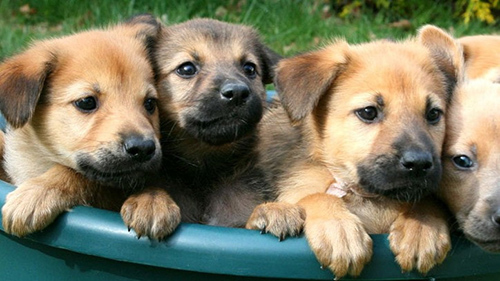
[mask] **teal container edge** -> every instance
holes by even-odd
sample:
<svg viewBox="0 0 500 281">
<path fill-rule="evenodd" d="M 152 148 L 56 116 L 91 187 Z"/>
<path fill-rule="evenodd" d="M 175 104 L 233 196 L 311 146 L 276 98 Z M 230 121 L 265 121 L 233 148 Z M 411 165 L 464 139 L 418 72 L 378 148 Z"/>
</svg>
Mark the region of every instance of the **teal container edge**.
<svg viewBox="0 0 500 281">
<path fill-rule="evenodd" d="M 124 276 L 111 273 L 108 271 L 122 273 L 132 265 L 138 268 L 132 273 L 140 277 L 149 276 L 147 280 L 160 280 L 166 274 L 173 274 L 181 278 L 172 280 L 181 280 L 183 276 L 191 276 L 189 280 L 198 280 L 191 275 L 198 273 L 207 273 L 202 279 L 212 276 L 216 280 L 243 280 L 242 277 L 290 279 L 333 280 L 333 275 L 327 270 L 321 270 L 304 237 L 288 238 L 281 242 L 275 237 L 269 234 L 261 234 L 257 231 L 192 224 L 181 224 L 172 236 L 160 242 L 143 238 L 137 239 L 133 231 L 129 232 L 121 219 L 119 213 L 88 207 L 79 206 L 63 214 L 47 229 L 24 238 L 13 237 L 0 230 L 0 264 L 8 265 L 21 273 L 30 265 L 41 263 L 30 260 L 30 256 L 23 256 L 22 261 L 26 264 L 10 263 L 12 256 L 27 250 L 34 250 L 38 256 L 42 251 L 46 257 L 54 258 L 62 250 L 71 251 L 59 257 L 64 261 L 64 257 L 70 255 L 81 255 L 63 264 L 80 277 L 76 280 L 126 280 Z M 401 273 L 388 244 L 387 235 L 372 235 L 374 242 L 374 256 L 361 275 L 356 280 L 444 279 L 448 278 L 471 277 L 473 281 L 482 276 L 491 276 L 492 280 L 500 280 L 500 255 L 486 253 L 460 236 L 453 237 L 453 249 L 445 262 L 424 276 L 415 272 Z M 97 263 L 112 264 L 100 276 L 96 270 L 79 270 L 78 261 L 93 260 Z M 6 195 L 15 187 L 0 181 L 0 206 L 4 205 Z M 45 274 L 54 279 L 61 270 L 53 270 L 44 266 L 44 271 L 39 274 Z M 7 247 L 16 253 L 4 251 Z M 158 273 L 157 279 L 151 274 Z"/>
</svg>

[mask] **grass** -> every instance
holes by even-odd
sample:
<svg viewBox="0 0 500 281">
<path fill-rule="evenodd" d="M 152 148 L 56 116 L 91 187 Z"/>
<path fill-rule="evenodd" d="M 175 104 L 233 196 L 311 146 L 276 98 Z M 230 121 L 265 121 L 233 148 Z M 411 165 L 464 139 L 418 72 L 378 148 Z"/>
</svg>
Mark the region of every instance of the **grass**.
<svg viewBox="0 0 500 281">
<path fill-rule="evenodd" d="M 173 24 L 197 17 L 208 17 L 231 22 L 252 25 L 260 31 L 265 41 L 276 51 L 286 56 L 316 48 L 339 36 L 353 43 L 362 42 L 379 38 L 389 38 L 398 39 L 413 35 L 418 27 L 424 24 L 435 24 L 451 32 L 456 36 L 495 32 L 498 26 L 475 22 L 465 25 L 453 10 L 453 1 L 409 1 L 406 12 L 400 14 L 386 10 L 381 10 L 376 13 L 371 9 L 358 9 L 345 18 L 339 18 L 336 6 L 339 1 L 315 0 L 311 1 L 301 0 L 233 0 L 226 1 L 218 0 L 114 0 L 53 0 L 17 1 L 0 0 L 0 59 L 10 56 L 20 51 L 33 40 L 64 35 L 94 27 L 100 27 L 119 22 L 139 13 L 151 13 L 162 19 L 167 24 Z M 408 20 L 402 27 L 398 25 L 402 20 Z"/>
</svg>

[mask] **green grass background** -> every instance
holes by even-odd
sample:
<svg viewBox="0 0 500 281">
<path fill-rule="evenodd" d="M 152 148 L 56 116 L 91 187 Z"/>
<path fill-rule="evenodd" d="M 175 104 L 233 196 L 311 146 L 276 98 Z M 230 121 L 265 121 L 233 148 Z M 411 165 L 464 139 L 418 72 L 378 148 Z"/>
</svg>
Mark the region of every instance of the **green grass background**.
<svg viewBox="0 0 500 281">
<path fill-rule="evenodd" d="M 241 23 L 253 26 L 260 31 L 266 43 L 279 53 L 286 56 L 316 48 L 323 45 L 336 37 L 345 37 L 349 42 L 356 43 L 382 38 L 400 39 L 412 35 L 422 24 L 435 24 L 449 31 L 456 36 L 485 33 L 494 33 L 500 28 L 498 24 L 489 25 L 475 20 L 466 25 L 454 9 L 453 1 L 407 1 L 404 13 L 393 13 L 384 10 L 364 9 L 354 11 L 344 18 L 339 17 L 338 5 L 339 1 L 331 0 L 230 0 L 226 1 L 218 0 L 126 0 L 38 0 L 34 1 L 0 0 L 0 61 L 24 49 L 32 40 L 63 35 L 95 27 L 100 27 L 119 22 L 139 13 L 152 13 L 169 25 L 197 17 L 208 17 L 236 23 Z M 401 20 L 408 20 L 404 27 L 396 27 Z"/>
</svg>

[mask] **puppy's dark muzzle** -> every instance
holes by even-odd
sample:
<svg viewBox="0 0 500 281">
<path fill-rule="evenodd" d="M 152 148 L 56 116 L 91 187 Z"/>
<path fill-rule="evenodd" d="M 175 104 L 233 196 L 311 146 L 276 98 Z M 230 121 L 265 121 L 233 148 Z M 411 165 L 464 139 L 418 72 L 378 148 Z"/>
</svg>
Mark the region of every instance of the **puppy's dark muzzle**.
<svg viewBox="0 0 500 281">
<path fill-rule="evenodd" d="M 228 82 L 222 86 L 220 91 L 220 95 L 223 101 L 231 105 L 238 106 L 244 104 L 248 99 L 251 93 L 250 89 L 247 85 L 243 83 L 233 82 Z"/>
<path fill-rule="evenodd" d="M 359 185 L 369 193 L 377 194 L 402 201 L 415 201 L 429 193 L 433 193 L 437 190 L 441 176 L 442 171 L 439 157 L 428 150 L 414 147 L 405 149 L 396 154 L 383 154 L 368 158 L 358 167 Z"/>
</svg>

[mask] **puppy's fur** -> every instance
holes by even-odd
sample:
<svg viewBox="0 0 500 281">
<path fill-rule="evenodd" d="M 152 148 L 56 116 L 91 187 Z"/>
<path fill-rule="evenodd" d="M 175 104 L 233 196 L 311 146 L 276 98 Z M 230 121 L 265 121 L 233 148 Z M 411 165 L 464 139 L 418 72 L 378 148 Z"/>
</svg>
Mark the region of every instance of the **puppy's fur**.
<svg viewBox="0 0 500 281">
<path fill-rule="evenodd" d="M 447 133 L 443 155 L 443 177 L 440 194 L 456 218 L 460 228 L 469 239 L 488 251 L 500 252 L 500 149 L 498 124 L 500 124 L 500 85 L 484 79 L 476 79 L 464 83 L 458 90 L 453 99 L 447 118 Z"/>
<path fill-rule="evenodd" d="M 295 227 L 300 227 L 301 215 L 297 205 L 306 211 L 304 228 L 309 244 L 322 265 L 330 268 L 338 278 L 348 274 L 357 276 L 372 256 L 372 241 L 368 234 L 389 233 L 390 245 L 404 271 L 415 268 L 424 273 L 443 260 L 451 247 L 445 209 L 431 197 L 420 199 L 436 191 L 441 177 L 441 150 L 445 133 L 444 113 L 462 67 L 462 50 L 452 37 L 436 27 L 428 26 L 421 29 L 417 39 L 400 42 L 379 41 L 352 46 L 341 39 L 321 50 L 282 60 L 278 65 L 276 83 L 284 110 L 295 126 L 290 125 L 280 108 L 272 112 L 275 123 L 264 121 L 262 133 L 262 165 L 270 171 L 269 180 L 279 187 L 278 203 L 270 203 L 257 207 L 247 224 L 248 228 L 273 229 L 273 233 L 283 236 Z"/>
<path fill-rule="evenodd" d="M 7 182 L 9 182 L 8 176 L 3 166 L 4 158 L 5 139 L 5 134 L 1 129 L 0 132 L 0 174 L 0 180 Z"/>
<path fill-rule="evenodd" d="M 266 95 L 264 85 L 272 82 L 273 67 L 280 57 L 261 42 L 256 31 L 249 27 L 206 19 L 195 19 L 176 25 L 170 26 L 163 32 L 156 50 L 159 95 L 166 100 L 161 107 L 161 120 L 163 159 L 162 173 L 164 190 L 157 189 L 127 201 L 121 212 L 132 218 L 130 224 L 142 219 L 136 214 L 151 205 L 151 201 L 161 194 L 169 193 L 181 208 L 182 221 L 236 227 L 243 227 L 254 207 L 260 203 L 272 199 L 258 169 L 252 169 L 255 158 L 254 148 L 258 141 L 256 134 L 257 125 L 262 117 Z M 143 221 L 157 216 L 153 208 Z"/>
<path fill-rule="evenodd" d="M 2 208 L 3 225 L 6 232 L 21 236 L 44 228 L 62 212 L 76 205 L 90 205 L 114 210 L 118 210 L 128 194 L 135 188 L 143 185 L 145 175 L 158 169 L 161 162 L 159 115 L 156 106 L 158 95 L 154 85 L 154 76 L 147 46 L 157 38 L 161 26 L 152 16 L 145 15 L 136 17 L 125 23 L 103 30 L 92 30 L 61 38 L 37 42 L 26 51 L 5 61 L 0 67 L 0 108 L 9 124 L 5 142 L 5 167 L 10 179 L 17 188 L 7 196 L 6 204 Z"/>
<path fill-rule="evenodd" d="M 463 46 L 464 58 L 466 66 L 466 72 L 468 79 L 483 78 L 488 79 L 499 84 L 500 80 L 500 54 L 497 49 L 500 47 L 500 36 L 494 35 L 477 35 L 475 36 L 471 36 L 463 37 L 459 39 L 460 44 Z"/>
</svg>

